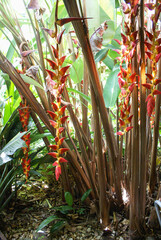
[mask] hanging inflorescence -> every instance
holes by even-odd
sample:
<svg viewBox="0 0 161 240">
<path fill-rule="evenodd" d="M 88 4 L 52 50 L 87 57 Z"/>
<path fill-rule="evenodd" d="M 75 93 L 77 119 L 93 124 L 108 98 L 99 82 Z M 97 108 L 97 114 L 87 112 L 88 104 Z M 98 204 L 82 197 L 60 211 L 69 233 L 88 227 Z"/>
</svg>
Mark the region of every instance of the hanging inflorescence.
<svg viewBox="0 0 161 240">
<path fill-rule="evenodd" d="M 46 59 L 49 64 L 51 68 L 51 70 L 45 69 L 48 73 L 47 82 L 48 80 L 48 85 L 52 86 L 52 91 L 51 91 L 55 98 L 55 102 L 52 102 L 53 111 L 47 111 L 52 119 L 52 120 L 49 121 L 56 131 L 55 144 L 53 145 L 49 145 L 49 147 L 54 151 L 47 154 L 51 155 L 51 156 L 57 160 L 53 163 L 53 166 L 55 166 L 55 172 L 56 180 L 58 180 L 61 173 L 61 163 L 63 162 L 67 162 L 67 160 L 62 156 L 70 149 L 66 148 L 62 148 L 61 145 L 62 145 L 65 138 L 66 137 L 61 137 L 61 135 L 64 130 L 63 124 L 65 123 L 68 117 L 69 116 L 65 116 L 65 112 L 66 106 L 62 106 L 61 101 L 61 97 L 68 75 L 66 72 L 68 70 L 69 66 L 62 67 L 62 63 L 63 64 L 66 57 L 67 56 L 59 57 L 59 46 L 61 42 L 62 35 L 64 31 L 62 31 L 58 36 L 56 40 L 57 40 L 57 48 L 52 47 L 56 62 L 53 61 L 49 59 Z"/>
<path fill-rule="evenodd" d="M 26 180 L 27 182 L 29 175 L 30 167 L 30 163 L 31 159 L 28 158 L 29 149 L 30 143 L 30 133 L 23 135 L 22 139 L 25 141 L 26 146 L 24 147 L 22 147 L 23 153 L 23 159 L 22 157 L 21 162 L 24 174 L 25 174 Z M 26 100 L 22 99 L 22 102 L 20 104 L 19 114 L 22 127 L 24 131 L 28 131 L 28 125 L 30 114 L 30 110 L 29 106 L 26 102 Z"/>
<path fill-rule="evenodd" d="M 148 95 L 146 100 L 147 104 L 147 112 L 150 118 L 152 114 L 155 106 L 155 95 L 161 94 L 161 92 L 157 90 L 157 86 L 161 81 L 161 79 L 157 79 L 158 64 L 157 64 L 161 56 L 161 38 L 159 38 L 160 32 L 157 28 L 157 24 L 159 19 L 161 8 L 161 4 L 159 4 L 156 6 L 157 5 L 153 3 L 149 3 L 144 5 L 150 10 L 154 10 L 155 8 L 155 13 L 153 14 L 151 18 L 152 24 L 152 33 L 148 32 L 150 31 L 145 30 L 145 33 L 147 37 L 146 41 L 144 42 L 146 47 L 146 54 L 149 59 L 150 59 L 151 67 L 151 72 L 146 74 L 147 79 L 147 83 L 143 84 L 142 85 L 147 88 L 150 92 Z M 161 2 L 161 1 L 157 1 L 160 2 Z"/>
<path fill-rule="evenodd" d="M 128 17 L 126 21 L 124 21 L 124 33 L 125 34 L 121 33 L 122 39 L 122 41 L 115 39 L 120 45 L 121 46 L 121 50 L 116 50 L 120 55 L 121 56 L 117 58 L 120 62 L 120 71 L 118 75 L 118 80 L 119 86 L 121 90 L 120 98 L 121 102 L 119 106 L 120 108 L 120 116 L 119 120 L 120 126 L 121 131 L 117 132 L 117 135 L 122 135 L 130 130 L 134 127 L 130 126 L 133 115 L 130 115 L 130 107 L 131 109 L 130 98 L 131 94 L 136 84 L 136 73 L 132 73 L 132 59 L 136 50 L 136 48 L 138 41 L 137 37 L 138 33 L 133 27 L 133 23 L 138 11 L 138 1 L 134 0 L 132 1 L 125 1 L 129 3 L 122 3 L 123 9 L 124 14 Z"/>
</svg>

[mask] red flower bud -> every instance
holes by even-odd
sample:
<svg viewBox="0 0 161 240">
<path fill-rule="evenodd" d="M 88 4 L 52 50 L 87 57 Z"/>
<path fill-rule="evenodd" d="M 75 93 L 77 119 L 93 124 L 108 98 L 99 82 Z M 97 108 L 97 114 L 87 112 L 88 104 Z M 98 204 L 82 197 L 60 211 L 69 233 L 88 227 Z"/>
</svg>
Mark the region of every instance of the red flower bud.
<svg viewBox="0 0 161 240">
<path fill-rule="evenodd" d="M 47 111 L 53 120 L 57 120 L 58 118 L 57 114 L 54 113 L 54 112 L 47 110 L 49 111 Z"/>
<path fill-rule="evenodd" d="M 58 153 L 54 152 L 51 152 L 47 154 L 50 155 L 55 158 L 59 157 L 58 156 Z"/>
<path fill-rule="evenodd" d="M 55 70 L 59 67 L 57 65 L 54 61 L 51 60 L 46 58 L 46 59 L 53 70 Z"/>
</svg>

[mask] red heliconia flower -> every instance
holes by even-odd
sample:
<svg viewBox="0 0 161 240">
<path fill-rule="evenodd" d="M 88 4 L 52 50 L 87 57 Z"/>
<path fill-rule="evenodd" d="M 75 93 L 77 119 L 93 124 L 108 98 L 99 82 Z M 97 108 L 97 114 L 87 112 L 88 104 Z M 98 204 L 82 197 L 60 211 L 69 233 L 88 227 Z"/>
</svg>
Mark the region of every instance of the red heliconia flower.
<svg viewBox="0 0 161 240">
<path fill-rule="evenodd" d="M 121 127 L 125 127 L 125 122 L 121 119 L 119 119 L 120 125 Z"/>
<path fill-rule="evenodd" d="M 129 105 L 125 112 L 127 113 L 125 114 L 129 114 L 130 113 L 131 105 Z"/>
<path fill-rule="evenodd" d="M 54 113 L 54 112 L 47 110 L 49 111 L 47 111 L 53 120 L 57 120 L 58 118 L 57 114 Z"/>
<path fill-rule="evenodd" d="M 136 84 L 134 83 L 133 83 L 128 87 L 130 88 L 128 88 L 130 92 L 132 92 Z"/>
<path fill-rule="evenodd" d="M 127 72 L 121 65 L 120 67 L 121 73 L 124 78 L 128 77 L 127 76 Z"/>
<path fill-rule="evenodd" d="M 157 95 L 161 94 L 161 91 L 160 91 L 156 89 L 153 91 L 153 95 Z"/>
<path fill-rule="evenodd" d="M 146 76 L 150 79 L 148 80 L 152 80 L 153 78 L 152 74 L 148 74 L 147 72 Z"/>
<path fill-rule="evenodd" d="M 62 157 L 59 157 L 58 159 L 59 163 L 68 162 L 67 160 Z M 69 150 L 69 149 L 68 148 L 68 150 Z"/>
<path fill-rule="evenodd" d="M 70 75 L 68 74 L 63 76 L 62 76 L 60 80 L 61 83 L 65 83 L 67 79 L 67 77 Z"/>
<path fill-rule="evenodd" d="M 130 82 L 133 83 L 135 79 L 136 75 L 136 73 L 133 73 L 129 78 Z"/>
<path fill-rule="evenodd" d="M 62 94 L 62 93 L 64 89 L 65 84 L 61 84 L 61 86 L 60 84 L 57 90 L 57 94 Z"/>
<path fill-rule="evenodd" d="M 61 32 L 57 37 L 57 43 L 60 44 L 62 39 L 62 36 L 65 30 L 65 29 L 61 31 Z"/>
<path fill-rule="evenodd" d="M 58 149 L 58 145 L 49 145 L 48 147 L 52 148 L 52 150 L 57 150 Z"/>
<path fill-rule="evenodd" d="M 147 36 L 150 40 L 151 41 L 152 41 L 154 36 L 149 32 L 147 30 L 145 31 Z"/>
<path fill-rule="evenodd" d="M 64 127 L 60 127 L 58 130 L 59 133 L 62 133 L 64 131 Z"/>
<path fill-rule="evenodd" d="M 70 149 L 66 148 L 60 148 L 58 152 L 60 153 L 58 154 L 62 154 L 68 151 Z"/>
<path fill-rule="evenodd" d="M 69 116 L 65 116 L 61 118 L 60 119 L 61 124 L 64 124 Z"/>
<path fill-rule="evenodd" d="M 161 56 L 161 53 L 160 53 L 158 54 L 157 54 L 155 59 L 156 63 L 158 62 Z"/>
<path fill-rule="evenodd" d="M 154 85 L 156 85 L 160 83 L 161 83 L 161 79 L 155 79 L 154 81 Z"/>
<path fill-rule="evenodd" d="M 121 34 L 123 41 L 124 46 L 125 45 L 129 45 L 129 41 L 127 37 L 123 34 L 121 32 Z"/>
<path fill-rule="evenodd" d="M 46 69 L 45 69 L 48 73 L 50 77 L 52 80 L 56 80 L 57 78 L 57 77 L 56 73 L 50 70 Z"/>
<path fill-rule="evenodd" d="M 152 60 L 152 53 L 151 52 L 147 52 L 146 50 L 146 53 L 149 59 Z"/>
<path fill-rule="evenodd" d="M 145 87 L 148 89 L 152 89 L 153 87 L 153 85 L 149 83 L 146 83 L 141 85 Z"/>
<path fill-rule="evenodd" d="M 53 110 L 57 112 L 58 111 L 58 107 L 56 103 L 52 102 L 52 104 Z"/>
<path fill-rule="evenodd" d="M 51 47 L 52 47 L 55 58 L 58 59 L 58 53 L 57 48 L 56 50 L 52 44 Z"/>
<path fill-rule="evenodd" d="M 127 116 L 126 115 L 122 109 L 121 109 L 120 113 L 121 111 L 120 115 L 121 119 L 123 119 Z"/>
<path fill-rule="evenodd" d="M 63 56 L 59 59 L 58 60 L 59 67 L 60 66 L 63 64 L 66 57 L 67 56 Z"/>
<path fill-rule="evenodd" d="M 124 130 L 127 132 L 129 132 L 132 128 L 133 130 L 133 126 L 129 126 L 131 127 L 128 127 Z"/>
<path fill-rule="evenodd" d="M 151 116 L 151 115 L 154 109 L 155 105 L 155 101 L 154 97 L 150 94 L 149 94 L 146 100 L 147 104 L 147 112 L 149 116 L 150 118 Z"/>
<path fill-rule="evenodd" d="M 62 76 L 64 76 L 65 72 L 68 70 L 70 66 L 66 66 L 64 67 L 59 70 L 59 74 Z"/>
<path fill-rule="evenodd" d="M 119 131 L 119 132 L 116 133 L 116 134 L 121 136 L 124 135 L 124 132 Z"/>
<path fill-rule="evenodd" d="M 160 45 L 161 43 L 161 38 L 160 38 L 156 40 L 157 45 Z"/>
<path fill-rule="evenodd" d="M 57 143 L 59 141 L 59 137 L 55 137 L 55 142 Z"/>
<path fill-rule="evenodd" d="M 51 60 L 46 58 L 46 59 L 53 70 L 55 70 L 59 67 L 58 66 L 55 62 Z"/>
<path fill-rule="evenodd" d="M 54 128 L 57 128 L 58 127 L 58 123 L 52 120 L 49 120 L 51 124 Z"/>
<path fill-rule="evenodd" d="M 144 41 L 144 44 L 147 46 L 148 50 L 152 51 L 153 45 L 148 42 Z"/>
<path fill-rule="evenodd" d="M 132 119 L 133 115 L 132 115 L 128 117 L 125 121 L 126 124 L 130 124 Z"/>
<path fill-rule="evenodd" d="M 138 31 L 133 32 L 130 36 L 130 39 L 133 43 L 136 39 Z"/>
<path fill-rule="evenodd" d="M 47 154 L 50 155 L 55 158 L 59 157 L 58 156 L 58 153 L 54 152 L 51 152 Z"/>
<path fill-rule="evenodd" d="M 156 49 L 158 53 L 161 53 L 161 46 L 157 46 Z"/>
<path fill-rule="evenodd" d="M 64 112 L 67 106 L 63 106 L 60 110 L 59 108 L 59 115 L 63 115 Z"/>
<path fill-rule="evenodd" d="M 53 166 L 56 166 L 55 171 L 56 180 L 58 181 L 59 178 L 61 174 L 61 166 L 60 165 L 56 160 L 53 164 Z"/>
<path fill-rule="evenodd" d="M 119 76 L 118 81 L 120 89 L 123 87 L 124 87 L 125 83 L 126 84 L 125 80 L 124 80 L 120 77 Z"/>
<path fill-rule="evenodd" d="M 65 139 L 65 137 L 64 137 L 60 139 L 59 138 L 58 143 L 59 145 L 63 145 L 62 144 Z"/>
</svg>

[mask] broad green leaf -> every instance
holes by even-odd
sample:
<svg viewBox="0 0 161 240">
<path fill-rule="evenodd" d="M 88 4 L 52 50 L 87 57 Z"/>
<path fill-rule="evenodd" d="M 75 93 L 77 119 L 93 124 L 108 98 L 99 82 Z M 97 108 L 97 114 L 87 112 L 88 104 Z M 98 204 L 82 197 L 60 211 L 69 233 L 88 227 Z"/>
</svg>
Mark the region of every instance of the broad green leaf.
<svg viewBox="0 0 161 240">
<path fill-rule="evenodd" d="M 21 78 L 27 83 L 31 85 L 33 85 L 40 88 L 44 90 L 43 86 L 41 86 L 38 82 L 27 76 L 23 74 L 20 74 Z"/>
<path fill-rule="evenodd" d="M 84 99 L 88 102 L 91 103 L 91 101 L 90 97 L 75 89 L 71 88 L 67 88 L 67 89 L 69 92 L 73 92 L 78 94 Z"/>
<path fill-rule="evenodd" d="M 115 0 L 115 8 L 119 8 L 120 7 L 119 0 Z"/>
<path fill-rule="evenodd" d="M 14 48 L 16 44 L 14 40 L 12 40 L 10 44 L 9 48 L 7 52 L 6 58 L 10 61 L 12 60 L 15 50 Z"/>
<path fill-rule="evenodd" d="M 109 49 L 116 49 L 116 47 L 111 44 L 107 44 L 105 48 L 101 49 L 95 56 L 95 62 L 103 61 L 108 67 L 112 70 L 114 64 L 112 59 L 107 55 Z M 107 61 L 106 59 L 107 57 Z M 105 59 L 105 63 L 104 61 Z M 109 61 L 109 65 L 108 63 Z"/>
<path fill-rule="evenodd" d="M 73 207 L 72 207 L 68 205 L 63 205 L 61 206 L 52 208 L 55 209 L 57 211 L 58 211 L 65 215 L 69 213 L 69 211 L 73 211 L 74 210 Z"/>
<path fill-rule="evenodd" d="M 1 165 L 11 160 L 10 158 L 7 158 L 7 155 L 11 155 L 15 153 L 17 149 L 21 148 L 21 147 L 25 146 L 25 142 L 20 138 L 27 132 L 22 132 L 24 133 L 19 133 L 12 139 L 8 142 L 0 152 L 0 157 L 1 157 L 0 161 L 0 165 Z"/>
<path fill-rule="evenodd" d="M 73 204 L 73 198 L 71 193 L 69 192 L 65 192 L 65 196 L 66 204 L 67 202 L 68 206 L 72 206 Z"/>
<path fill-rule="evenodd" d="M 103 62 L 111 71 L 113 69 L 114 65 L 114 61 L 108 56 L 103 60 Z"/>
<path fill-rule="evenodd" d="M 52 136 L 50 132 L 49 133 L 37 134 L 36 134 L 32 137 L 31 142 L 32 143 L 38 140 L 48 136 Z"/>
<path fill-rule="evenodd" d="M 109 49 L 108 48 L 104 48 L 100 50 L 95 56 L 95 62 L 99 62 L 103 60 L 103 58 L 104 60 L 107 55 Z"/>
<path fill-rule="evenodd" d="M 106 83 L 104 87 L 103 94 L 105 102 L 105 104 L 107 108 L 111 107 L 115 105 L 117 99 L 120 92 L 120 90 L 118 82 L 118 78 L 117 76 L 120 70 L 119 69 L 115 69 L 117 70 L 111 72 L 107 79 Z"/>
<path fill-rule="evenodd" d="M 72 65 L 72 67 L 70 69 L 70 76 L 74 83 L 78 83 L 82 81 L 83 77 L 84 66 L 83 65 L 83 60 L 80 56 Z"/>
<path fill-rule="evenodd" d="M 52 226 L 50 230 L 51 235 L 52 234 L 55 234 L 63 228 L 64 228 L 64 227 L 67 223 L 67 221 L 63 220 L 65 221 L 59 221 Z"/>
<path fill-rule="evenodd" d="M 50 223 L 55 220 L 62 219 L 56 216 L 57 215 L 53 215 L 51 216 L 50 216 L 47 218 L 42 222 L 41 223 L 37 229 L 36 228 L 36 232 L 37 232 L 46 226 Z"/>
<path fill-rule="evenodd" d="M 92 190 L 90 189 L 88 189 L 83 195 L 81 198 L 81 202 L 85 201 L 86 199 L 89 195 Z"/>
</svg>

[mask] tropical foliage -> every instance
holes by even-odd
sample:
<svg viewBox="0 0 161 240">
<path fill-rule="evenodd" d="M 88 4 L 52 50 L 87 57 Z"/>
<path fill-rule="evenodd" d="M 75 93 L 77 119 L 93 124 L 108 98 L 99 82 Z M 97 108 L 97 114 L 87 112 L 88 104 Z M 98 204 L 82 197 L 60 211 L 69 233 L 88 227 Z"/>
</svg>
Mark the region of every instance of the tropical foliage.
<svg viewBox="0 0 161 240">
<path fill-rule="evenodd" d="M 160 98 L 161 91 L 160 87 L 161 77 L 160 61 L 161 53 L 160 23 L 161 1 L 128 0 L 122 1 L 92 1 L 94 9 L 91 13 L 90 8 L 91 1 L 66 0 L 62 1 L 36 1 L 32 0 L 28 3 L 23 0 L 24 6 L 24 11 L 16 15 L 16 8 L 13 12 L 11 2 L 1 0 L 0 11 L 1 39 L 8 43 L 9 48 L 0 50 L 1 87 L 2 98 L 1 109 L 1 121 L 0 200 L 6 199 L 6 205 L 14 192 L 7 195 L 6 188 L 10 188 L 18 179 L 20 187 L 24 182 L 22 175 L 22 167 L 26 182 L 28 182 L 33 173 L 39 175 L 39 168 L 42 163 L 46 166 L 55 160 L 51 168 L 55 167 L 55 177 L 57 181 L 61 182 L 66 202 L 70 210 L 74 211 L 73 204 L 75 197 L 73 185 L 82 197 L 86 192 L 86 203 L 94 202 L 97 215 L 104 229 L 110 232 L 110 211 L 114 203 L 117 211 L 125 209 L 124 193 L 129 196 L 130 222 L 130 235 L 132 239 L 139 239 L 146 233 L 146 199 L 156 190 L 160 198 L 160 188 L 157 176 L 158 165 L 156 165 L 159 134 Z M 60 220 L 60 226 L 64 226 L 64 219 L 59 219 L 55 216 L 51 216 L 40 225 L 40 229 L 55 220 Z M 8 154 L 8 147 L 15 143 L 15 137 L 19 144 Z M 12 135 L 8 133 L 13 129 Z M 71 182 L 71 175 L 74 182 Z M 24 29 L 29 34 L 25 34 Z"/>
</svg>

